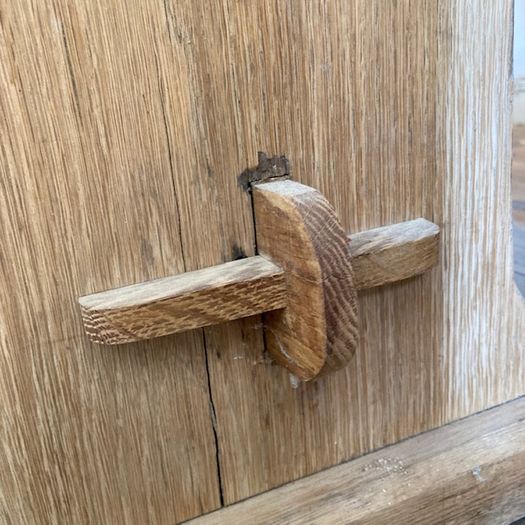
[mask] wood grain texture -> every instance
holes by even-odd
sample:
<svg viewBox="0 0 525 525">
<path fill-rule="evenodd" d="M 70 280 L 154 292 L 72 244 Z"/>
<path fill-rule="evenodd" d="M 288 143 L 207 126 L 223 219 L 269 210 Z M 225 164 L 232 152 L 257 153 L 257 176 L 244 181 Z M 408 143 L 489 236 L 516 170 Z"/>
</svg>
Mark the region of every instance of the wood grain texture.
<svg viewBox="0 0 525 525">
<path fill-rule="evenodd" d="M 256 256 L 203 269 L 85 296 L 79 299 L 86 332 L 93 342 L 103 344 L 118 344 L 153 338 L 255 315 L 268 310 L 281 309 L 287 305 L 287 289 L 283 270 L 264 257 Z"/>
<path fill-rule="evenodd" d="M 197 33 L 196 47 L 199 83 L 205 94 L 203 116 L 213 152 L 208 158 L 198 145 L 188 150 L 198 149 L 203 168 L 210 159 L 217 193 L 210 210 L 221 209 L 228 222 L 215 230 L 224 243 L 233 240 L 248 254 L 253 253 L 253 230 L 241 227 L 247 197 L 231 182 L 231 175 L 255 164 L 257 150 L 290 158 L 293 179 L 316 188 L 331 202 L 347 233 L 422 217 L 442 225 L 443 165 L 437 163 L 438 122 L 436 96 L 445 86 L 446 66 L 438 61 L 438 48 L 454 15 L 446 10 L 453 4 L 405 0 L 401 2 L 335 0 L 281 3 L 269 2 L 208 2 L 206 13 L 198 4 L 177 3 L 176 20 Z M 212 394 L 217 420 L 220 465 L 224 502 L 230 503 L 338 463 L 346 459 L 438 425 L 448 418 L 445 384 L 449 365 L 442 360 L 443 324 L 442 265 L 423 275 L 394 285 L 364 291 L 359 298 L 361 329 L 359 349 L 347 368 L 293 389 L 288 373 L 267 361 L 260 321 L 253 320 L 205 329 Z M 207 265 L 220 263 L 223 251 L 220 246 L 207 252 Z M 196 192 L 189 197 L 195 209 L 203 201 Z M 216 221 L 212 219 L 200 226 L 199 234 Z M 227 88 L 209 90 L 208 85 Z"/>
<path fill-rule="evenodd" d="M 0 386 L 1 444 L 7 464 L 0 472 L 0 514 L 7 521 L 102 522 L 182 520 L 225 503 L 230 503 L 511 398 L 525 392 L 524 310 L 513 281 L 510 229 L 510 0 L 483 1 L 381 0 L 309 0 L 304 2 L 171 0 L 13 2 L 0 0 L 0 90 L 1 126 L 0 229 L 4 245 L 0 258 Z M 391 286 L 365 291 L 360 299 L 361 344 L 348 368 L 313 383 L 291 388 L 288 373 L 266 360 L 261 319 L 251 319 L 109 351 L 85 343 L 75 297 L 98 290 L 203 268 L 255 253 L 255 236 L 248 197 L 237 184 L 237 176 L 254 162 L 257 150 L 291 158 L 294 179 L 319 189 L 333 205 L 346 231 L 354 232 L 425 216 L 442 227 L 440 266 L 423 275 Z"/>
<path fill-rule="evenodd" d="M 288 303 L 285 309 L 269 312 L 263 315 L 267 349 L 275 361 L 284 366 L 300 380 L 307 381 L 317 376 L 346 366 L 355 353 L 358 340 L 357 292 L 354 286 L 352 269 L 347 237 L 328 201 L 314 188 L 289 180 L 258 184 L 253 187 L 253 200 L 258 252 L 283 268 L 288 294 Z"/>
<path fill-rule="evenodd" d="M 296 389 L 290 387 L 289 376 L 266 361 L 258 320 L 206 329 L 212 395 L 217 418 L 220 468 L 225 503 L 229 503 L 522 394 L 525 390 L 523 302 L 515 294 L 511 262 L 509 170 L 510 155 L 509 80 L 511 2 L 473 0 L 465 3 L 404 0 L 399 2 L 334 0 L 329 2 L 227 2 L 179 6 L 175 19 L 194 30 L 197 62 L 206 66 L 196 72 L 203 94 L 203 117 L 212 155 L 199 150 L 203 170 L 210 159 L 217 191 L 209 210 L 223 209 L 228 221 L 217 234 L 225 243 L 235 241 L 247 254 L 253 253 L 253 231 L 243 226 L 245 202 L 230 177 L 255 163 L 255 151 L 286 155 L 291 161 L 293 179 L 319 189 L 333 205 L 346 231 L 355 232 L 424 216 L 442 227 L 440 265 L 423 276 L 360 293 L 361 343 L 348 368 Z M 206 264 L 220 263 L 224 248 L 208 252 Z M 196 194 L 190 197 L 195 207 L 203 200 Z"/>
<path fill-rule="evenodd" d="M 423 273 L 437 264 L 439 257 L 439 226 L 425 219 L 421 218 L 350 235 L 349 249 L 352 259 L 352 266 L 354 273 L 354 281 L 356 288 L 361 290 L 403 280 Z"/>
<path fill-rule="evenodd" d="M 97 1 L 73 4 L 62 0 L 39 2 L 0 0 L 0 235 L 3 247 L 0 256 L 0 517 L 1 523 L 161 523 L 167 519 L 180 521 L 220 506 L 220 497 L 205 358 L 202 335 L 197 332 L 127 347 L 101 348 L 89 344 L 81 328 L 77 297 L 93 291 L 185 271 L 185 255 L 179 232 L 180 199 L 173 187 L 169 142 L 163 123 L 163 80 L 157 68 L 156 53 L 165 53 L 182 82 L 184 75 L 176 66 L 182 58 L 180 50 L 171 45 L 167 34 L 158 34 L 166 19 L 159 3 Z"/>
<path fill-rule="evenodd" d="M 499 524 L 508 523 L 525 516 L 525 397 L 500 407 L 478 414 L 363 457 L 284 486 L 203 517 L 189 521 L 193 525 L 216 525 L 228 523 L 255 523 L 259 525 L 270 525 L 365 523 L 392 525 L 431 523 L 454 523 Z"/>
<path fill-rule="evenodd" d="M 442 231 L 442 242 L 447 248 L 443 263 L 444 336 L 443 357 L 445 364 L 446 396 L 443 403 L 447 420 L 451 420 L 512 398 L 525 392 L 525 306 L 514 282 L 511 228 L 511 90 L 510 72 L 512 27 L 512 2 L 502 0 L 489 5 L 475 1 L 470 8 L 451 5 L 446 26 L 451 36 L 441 44 L 438 60 L 449 78 L 442 80 L 437 102 L 444 112 L 438 128 L 440 165 L 443 169 L 443 212 L 447 222 Z M 480 84 L 480 74 L 487 80 Z"/>
</svg>

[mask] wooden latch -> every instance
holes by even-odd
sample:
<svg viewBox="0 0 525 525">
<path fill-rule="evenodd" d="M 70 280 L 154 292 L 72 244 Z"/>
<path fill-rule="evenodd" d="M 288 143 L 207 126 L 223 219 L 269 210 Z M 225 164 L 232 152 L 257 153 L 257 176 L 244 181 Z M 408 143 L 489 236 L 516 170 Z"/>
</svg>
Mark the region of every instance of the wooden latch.
<svg viewBox="0 0 525 525">
<path fill-rule="evenodd" d="M 112 345 L 132 342 L 162 336 L 255 315 L 262 314 L 268 350 L 274 359 L 303 381 L 308 381 L 323 373 L 340 368 L 349 362 L 355 352 L 358 341 L 358 318 L 357 293 L 361 290 L 406 279 L 422 273 L 437 263 L 438 254 L 439 226 L 422 218 L 354 234 L 349 237 L 342 227 L 332 207 L 322 194 L 313 188 L 291 180 L 269 179 L 252 185 L 258 255 L 208 268 L 84 296 L 79 299 L 86 333 L 94 343 Z"/>
</svg>

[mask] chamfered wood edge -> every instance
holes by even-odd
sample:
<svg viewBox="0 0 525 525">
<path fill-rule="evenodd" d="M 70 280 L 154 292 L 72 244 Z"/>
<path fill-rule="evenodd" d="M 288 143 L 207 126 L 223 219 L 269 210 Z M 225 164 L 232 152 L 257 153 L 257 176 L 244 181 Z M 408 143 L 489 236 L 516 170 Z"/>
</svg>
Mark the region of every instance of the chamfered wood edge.
<svg viewBox="0 0 525 525">
<path fill-rule="evenodd" d="M 187 522 L 193 525 L 211 525 L 228 523 L 287 524 L 335 524 L 345 522 L 389 524 L 461 522 L 508 523 L 525 515 L 525 396 L 505 404 L 427 432 L 362 457 L 304 478 Z"/>
</svg>

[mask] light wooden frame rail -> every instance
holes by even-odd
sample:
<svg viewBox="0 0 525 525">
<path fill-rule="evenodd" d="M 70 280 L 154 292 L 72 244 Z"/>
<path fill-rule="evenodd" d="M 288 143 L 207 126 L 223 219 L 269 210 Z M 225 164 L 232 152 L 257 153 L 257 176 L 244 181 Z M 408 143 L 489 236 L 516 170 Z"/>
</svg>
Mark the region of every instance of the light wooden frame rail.
<svg viewBox="0 0 525 525">
<path fill-rule="evenodd" d="M 494 524 L 511 523 L 525 515 L 525 396 L 516 400 L 423 434 L 346 463 L 304 478 L 189 522 L 193 525 L 214 525 L 230 523 L 244 523 L 280 525 L 362 523 L 384 524 L 459 523 Z"/>
</svg>

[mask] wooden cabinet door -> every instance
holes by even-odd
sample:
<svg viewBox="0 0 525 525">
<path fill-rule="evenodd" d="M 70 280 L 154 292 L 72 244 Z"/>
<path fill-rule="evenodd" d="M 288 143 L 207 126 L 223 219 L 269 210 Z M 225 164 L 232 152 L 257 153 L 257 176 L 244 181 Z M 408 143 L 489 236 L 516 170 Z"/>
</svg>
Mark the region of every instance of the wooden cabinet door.
<svg viewBox="0 0 525 525">
<path fill-rule="evenodd" d="M 513 281 L 510 229 L 510 88 L 511 1 L 351 0 L 164 0 L 140 1 L 0 0 L 0 229 L 3 247 L 0 253 L 0 398 L 4 467 L 0 471 L 0 516 L 8 523 L 167 523 L 187 519 L 525 393 L 524 308 Z M 267 360 L 260 317 L 155 340 L 116 347 L 93 346 L 84 336 L 76 300 L 82 294 L 216 264 L 254 253 L 255 238 L 250 199 L 236 181 L 240 172 L 256 163 L 257 150 L 289 157 L 294 179 L 320 189 L 333 204 L 345 228 L 352 232 L 423 216 L 442 226 L 440 266 L 423 276 L 360 294 L 361 344 L 348 368 L 308 384 L 292 385 L 287 372 Z"/>
</svg>

